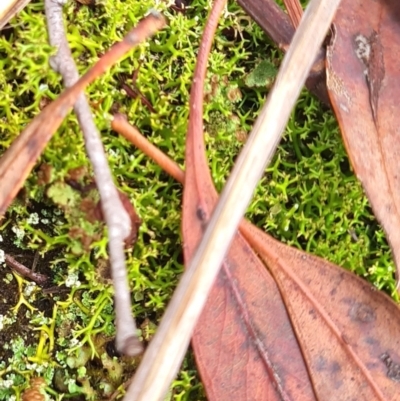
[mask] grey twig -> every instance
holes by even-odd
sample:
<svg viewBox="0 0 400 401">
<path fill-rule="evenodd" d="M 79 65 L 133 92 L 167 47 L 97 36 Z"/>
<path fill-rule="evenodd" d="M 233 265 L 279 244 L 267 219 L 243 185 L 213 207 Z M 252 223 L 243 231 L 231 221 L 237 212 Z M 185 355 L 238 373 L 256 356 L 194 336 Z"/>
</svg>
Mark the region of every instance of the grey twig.
<svg viewBox="0 0 400 401">
<path fill-rule="evenodd" d="M 136 325 L 131 312 L 131 300 L 125 263 L 124 240 L 130 233 L 130 219 L 121 202 L 110 171 L 99 134 L 95 125 L 90 108 L 83 92 L 75 103 L 74 109 L 84 136 L 87 153 L 92 163 L 101 200 L 104 219 L 108 227 L 110 259 L 114 286 L 115 298 L 116 328 L 117 328 L 116 341 L 117 349 L 123 354 L 133 356 L 142 352 L 142 345 L 136 335 Z M 63 20 L 62 7 L 66 0 L 45 0 L 45 6 L 50 44 L 56 47 L 58 51 L 51 59 L 50 63 L 53 69 L 61 74 L 66 88 L 71 86 L 78 80 L 79 75 L 66 38 Z"/>
</svg>

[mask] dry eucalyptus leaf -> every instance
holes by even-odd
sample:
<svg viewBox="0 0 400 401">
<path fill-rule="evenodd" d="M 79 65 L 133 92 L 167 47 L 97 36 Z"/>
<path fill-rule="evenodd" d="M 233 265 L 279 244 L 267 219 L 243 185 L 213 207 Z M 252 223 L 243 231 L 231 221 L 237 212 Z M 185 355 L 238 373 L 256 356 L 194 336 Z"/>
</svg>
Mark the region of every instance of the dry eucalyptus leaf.
<svg viewBox="0 0 400 401">
<path fill-rule="evenodd" d="M 400 114 L 397 109 L 400 92 L 400 73 L 398 56 L 400 49 L 400 3 L 396 0 L 343 0 L 335 17 L 331 42 L 327 52 L 327 84 L 332 105 L 339 123 L 346 148 L 355 172 L 363 187 L 371 203 L 375 215 L 384 228 L 396 262 L 398 277 L 400 266 L 400 175 L 398 169 L 400 150 Z"/>
</svg>

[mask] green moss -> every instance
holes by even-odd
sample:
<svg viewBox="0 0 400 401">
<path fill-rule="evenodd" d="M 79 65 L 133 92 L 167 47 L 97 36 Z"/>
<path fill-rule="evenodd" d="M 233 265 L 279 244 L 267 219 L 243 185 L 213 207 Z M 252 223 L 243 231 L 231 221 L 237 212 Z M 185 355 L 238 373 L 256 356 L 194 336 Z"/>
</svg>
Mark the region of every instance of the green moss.
<svg viewBox="0 0 400 401">
<path fill-rule="evenodd" d="M 89 221 L 81 203 L 88 198 L 64 183 L 73 171 L 81 171 L 78 182 L 89 183 L 93 178 L 75 116 L 70 115 L 56 133 L 2 223 L 0 249 L 25 257 L 24 262 L 30 268 L 36 251 L 39 255 L 38 271 L 51 277 L 51 288 L 46 291 L 29 289 L 30 283 L 16 278 L 3 268 L 1 278 L 7 290 L 4 296 L 7 307 L 0 306 L 1 322 L 0 339 L 12 347 L 1 354 L 0 379 L 9 384 L 0 394 L 0 400 L 23 392 L 32 376 L 44 377 L 48 386 L 45 391 L 55 399 L 83 394 L 89 399 L 105 397 L 131 376 L 137 364 L 136 360 L 114 359 L 111 340 L 115 334 L 112 290 L 106 250 L 107 244 L 102 223 Z M 169 27 L 158 34 L 154 40 L 139 46 L 89 88 L 88 94 L 116 182 L 132 201 L 143 221 L 135 248 L 127 251 L 127 263 L 132 294 L 132 309 L 137 318 L 141 336 L 145 342 L 150 340 L 183 270 L 180 231 L 180 215 L 182 188 L 125 140 L 112 133 L 109 126 L 110 109 L 117 107 L 155 144 L 182 165 L 189 108 L 188 101 L 197 50 L 210 3 L 205 0 L 194 0 L 184 14 L 168 9 L 167 2 L 156 3 L 169 19 Z M 332 113 L 304 91 L 297 103 L 278 152 L 259 185 L 247 214 L 250 219 L 280 240 L 328 259 L 354 271 L 390 293 L 394 293 L 393 264 L 385 238 L 351 169 Z M 209 164 L 217 187 L 221 189 L 267 94 L 267 87 L 249 87 L 247 80 L 264 63 L 278 66 L 281 56 L 259 28 L 234 4 L 230 4 L 221 21 L 209 60 L 204 117 Z M 9 36 L 0 35 L 0 64 L 0 154 L 4 151 L 23 128 L 38 113 L 43 103 L 58 96 L 62 89 L 60 77 L 47 65 L 53 50 L 48 46 L 42 1 L 32 2 L 13 22 Z M 65 9 L 69 40 L 81 74 L 155 4 L 151 1 L 134 2 L 106 0 L 102 5 L 88 8 L 70 1 Z M 168 397 L 172 400 L 199 400 L 205 397 L 190 351 Z M 132 100 L 121 90 L 120 81 L 123 76 L 132 85 L 130 77 L 138 69 L 137 86 L 154 108 L 155 113 L 138 99 Z M 119 376 L 112 381 L 104 380 L 103 368 L 111 368 L 114 362 Z M 19 304 L 17 316 L 14 308 L 22 298 L 29 305 Z M 49 168 L 51 172 L 46 182 L 42 176 Z M 98 201 L 94 192 L 89 195 L 91 202 Z M 87 380 L 81 378 L 86 368 Z"/>
</svg>

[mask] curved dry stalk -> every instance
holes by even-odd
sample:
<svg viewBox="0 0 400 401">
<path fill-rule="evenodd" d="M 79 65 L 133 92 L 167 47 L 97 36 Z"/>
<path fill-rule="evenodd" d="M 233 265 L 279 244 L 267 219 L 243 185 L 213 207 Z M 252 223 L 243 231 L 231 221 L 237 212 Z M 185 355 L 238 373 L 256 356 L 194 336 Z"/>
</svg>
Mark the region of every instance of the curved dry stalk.
<svg viewBox="0 0 400 401">
<path fill-rule="evenodd" d="M 126 355 L 133 356 L 140 354 L 143 350 L 143 346 L 135 334 L 137 329 L 131 311 L 131 300 L 125 263 L 124 242 L 131 229 L 130 219 L 121 201 L 117 190 L 114 184 L 101 139 L 93 118 L 91 110 L 84 93 L 80 93 L 74 107 L 78 120 L 84 136 L 86 150 L 94 170 L 96 184 L 99 190 L 103 215 L 108 228 L 110 262 L 114 288 L 116 323 L 116 346 L 118 351 Z M 57 48 L 57 53 L 51 58 L 50 63 L 53 69 L 61 74 L 66 87 L 70 87 L 78 81 L 79 74 L 71 53 L 64 28 L 62 8 L 65 0 L 45 0 L 45 6 L 50 44 Z"/>
<path fill-rule="evenodd" d="M 131 401 L 142 401 L 161 400 L 178 369 L 183 358 L 195 325 L 204 305 L 224 257 L 252 195 L 254 189 L 266 166 L 275 151 L 288 118 L 314 60 L 316 54 L 325 36 L 340 0 L 311 0 L 293 40 L 290 50 L 285 57 L 273 88 L 261 113 L 224 189 L 206 229 L 203 237 L 187 269 L 183 275 L 158 329 L 146 352 L 127 394 L 125 399 Z M 224 5 L 224 0 L 217 0 L 210 15 L 200 48 L 192 92 L 192 99 L 194 94 L 202 100 L 203 82 L 201 78 L 206 72 L 198 67 L 205 68 L 204 60 L 208 54 L 220 11 Z M 191 117 L 200 105 L 192 102 L 191 106 Z"/>
</svg>

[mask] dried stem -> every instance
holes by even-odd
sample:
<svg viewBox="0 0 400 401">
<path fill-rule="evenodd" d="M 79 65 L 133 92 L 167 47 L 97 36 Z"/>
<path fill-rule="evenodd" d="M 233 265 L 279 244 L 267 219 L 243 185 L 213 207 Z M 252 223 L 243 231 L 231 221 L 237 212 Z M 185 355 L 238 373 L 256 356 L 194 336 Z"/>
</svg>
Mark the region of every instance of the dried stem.
<svg viewBox="0 0 400 401">
<path fill-rule="evenodd" d="M 36 273 L 22 264 L 17 261 L 11 256 L 7 254 L 5 254 L 5 263 L 19 274 L 24 277 L 26 277 L 40 285 L 44 284 L 50 278 L 45 275 L 38 273 Z"/>
<path fill-rule="evenodd" d="M 93 166 L 97 186 L 100 194 L 103 216 L 108 227 L 110 260 L 115 296 L 116 330 L 117 328 L 116 341 L 117 349 L 123 354 L 133 356 L 142 352 L 143 348 L 136 335 L 136 325 L 131 312 L 131 300 L 125 263 L 124 240 L 129 234 L 131 229 L 130 219 L 121 201 L 113 181 L 99 133 L 94 122 L 90 108 L 84 94 L 80 93 L 74 106 L 74 110 L 76 114 L 85 139 L 86 150 Z M 57 48 L 57 54 L 51 58 L 51 65 L 53 69 L 61 74 L 66 87 L 70 87 L 78 81 L 79 75 L 68 44 L 64 28 L 62 9 L 63 0 L 46 0 L 45 4 L 49 36 L 51 45 Z"/>
<path fill-rule="evenodd" d="M 299 25 L 303 14 L 303 10 L 301 4 L 299 0 L 283 0 L 288 13 L 290 19 L 294 28 L 296 29 Z"/>
<path fill-rule="evenodd" d="M 149 401 L 162 399 L 182 360 L 194 328 L 222 262 L 249 202 L 255 187 L 267 164 L 275 151 L 288 118 L 330 24 L 340 0 L 311 0 L 282 65 L 274 86 L 246 144 L 238 159 L 205 230 L 204 235 L 182 277 L 156 333 L 147 349 L 141 364 L 126 395 L 126 401 Z M 203 91 L 204 60 L 207 56 L 211 46 L 211 40 L 216 27 L 218 16 L 225 2 L 217 0 L 211 12 L 200 47 L 194 79 L 197 85 L 197 90 Z M 190 112 L 191 117 L 198 106 L 191 97 Z"/>
</svg>

